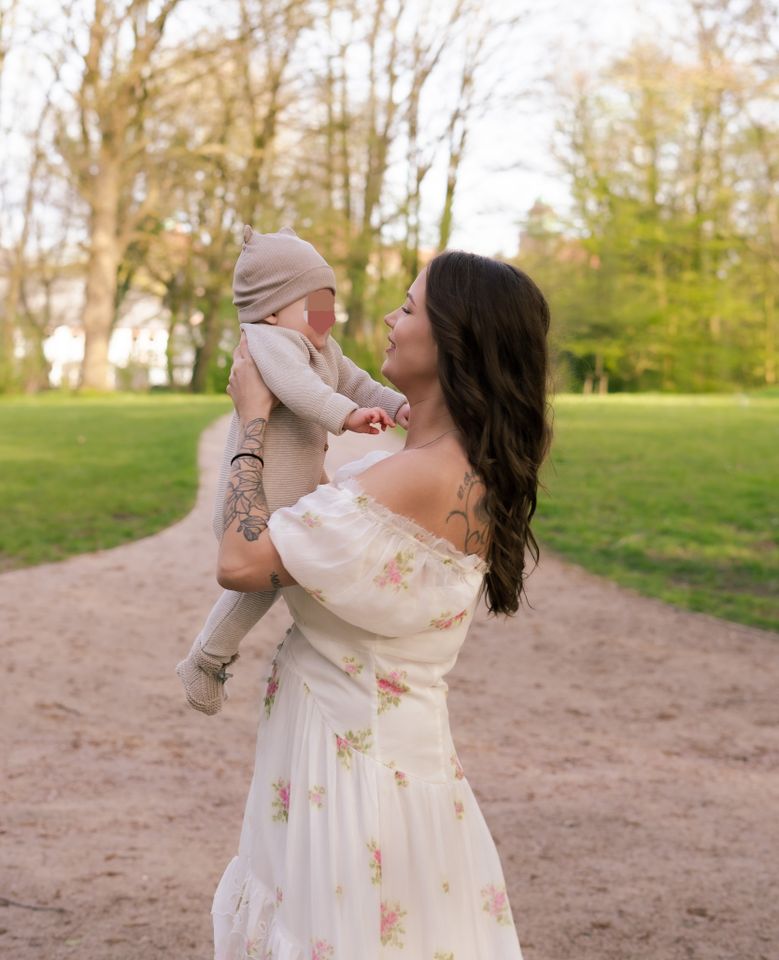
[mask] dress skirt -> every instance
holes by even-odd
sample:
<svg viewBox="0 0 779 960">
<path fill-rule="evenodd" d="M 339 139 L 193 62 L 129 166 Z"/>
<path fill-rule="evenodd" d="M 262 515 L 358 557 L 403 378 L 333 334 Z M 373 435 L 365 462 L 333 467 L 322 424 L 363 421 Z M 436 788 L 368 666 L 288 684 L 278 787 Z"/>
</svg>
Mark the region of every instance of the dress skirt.
<svg viewBox="0 0 779 960">
<path fill-rule="evenodd" d="M 307 683 L 306 666 L 316 654 L 302 633 L 292 627 L 274 654 L 258 728 L 254 771 L 248 795 L 237 855 L 228 863 L 212 901 L 215 960 L 376 960 L 399 957 L 415 960 L 521 960 L 521 953 L 496 845 L 455 752 L 451 754 L 450 776 L 438 783 L 405 773 L 371 756 L 373 729 L 334 729 L 332 711 L 322 710 L 313 684 Z"/>
</svg>

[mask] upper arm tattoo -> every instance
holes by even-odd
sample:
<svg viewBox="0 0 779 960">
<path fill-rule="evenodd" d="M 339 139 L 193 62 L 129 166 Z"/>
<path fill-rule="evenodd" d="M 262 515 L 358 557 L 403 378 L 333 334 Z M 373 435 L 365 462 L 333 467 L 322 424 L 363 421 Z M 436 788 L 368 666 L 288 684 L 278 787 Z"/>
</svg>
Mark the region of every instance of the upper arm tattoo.
<svg viewBox="0 0 779 960">
<path fill-rule="evenodd" d="M 466 471 L 463 482 L 458 489 L 458 500 L 465 500 L 463 509 L 451 511 L 447 516 L 447 523 L 452 516 L 462 516 L 466 523 L 465 546 L 464 553 L 475 553 L 479 554 L 487 542 L 489 516 L 486 509 L 484 497 L 480 497 L 474 504 L 474 513 L 480 523 L 484 525 L 484 530 L 475 529 L 471 530 L 469 515 L 469 502 L 478 482 L 478 476 L 475 471 Z"/>
<path fill-rule="evenodd" d="M 234 520 L 238 519 L 238 533 L 242 533 L 247 541 L 256 541 L 267 525 L 270 514 L 268 508 L 262 481 L 262 464 L 252 457 L 241 457 L 233 463 L 226 491 L 223 512 L 223 529 L 225 533 Z M 258 456 L 262 456 L 267 419 L 257 418 L 248 423 L 242 430 L 237 449 L 241 452 L 249 452 Z"/>
</svg>

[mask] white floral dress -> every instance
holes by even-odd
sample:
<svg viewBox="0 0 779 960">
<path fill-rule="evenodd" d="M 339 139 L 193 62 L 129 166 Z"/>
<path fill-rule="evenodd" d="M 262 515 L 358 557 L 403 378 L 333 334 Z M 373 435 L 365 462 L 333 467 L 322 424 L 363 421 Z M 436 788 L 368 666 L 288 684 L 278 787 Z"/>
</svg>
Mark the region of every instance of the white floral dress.
<svg viewBox="0 0 779 960">
<path fill-rule="evenodd" d="M 217 960 L 522 960 L 497 848 L 459 761 L 448 724 L 446 674 L 454 665 L 474 613 L 486 564 L 364 494 L 355 475 L 389 453 L 376 450 L 338 469 L 331 482 L 272 514 L 268 526 L 273 543 L 298 585 L 282 588 L 294 621 L 275 652 L 261 710 L 255 762 L 237 854 L 228 864 L 215 893 L 212 910 Z"/>
</svg>

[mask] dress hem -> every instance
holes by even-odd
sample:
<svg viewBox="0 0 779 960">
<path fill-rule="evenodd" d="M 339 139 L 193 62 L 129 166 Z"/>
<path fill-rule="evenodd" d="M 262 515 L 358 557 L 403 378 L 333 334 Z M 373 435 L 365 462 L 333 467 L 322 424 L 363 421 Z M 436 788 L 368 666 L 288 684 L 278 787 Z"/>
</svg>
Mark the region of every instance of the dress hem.
<svg viewBox="0 0 779 960">
<path fill-rule="evenodd" d="M 215 892 L 211 912 L 214 928 L 214 960 L 306 960 L 305 948 L 294 942 L 278 916 L 279 898 L 253 872 L 240 853 L 230 861 Z M 225 898 L 237 901 L 233 904 L 223 902 Z"/>
</svg>

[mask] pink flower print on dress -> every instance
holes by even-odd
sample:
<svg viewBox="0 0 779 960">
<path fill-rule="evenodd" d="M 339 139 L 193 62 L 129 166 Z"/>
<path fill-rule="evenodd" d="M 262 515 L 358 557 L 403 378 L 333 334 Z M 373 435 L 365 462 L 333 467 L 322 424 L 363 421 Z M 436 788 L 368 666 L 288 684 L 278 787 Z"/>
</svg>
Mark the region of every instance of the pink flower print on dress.
<svg viewBox="0 0 779 960">
<path fill-rule="evenodd" d="M 276 906 L 281 905 L 283 901 L 283 891 L 281 887 L 276 886 L 275 891 L 275 900 Z"/>
<path fill-rule="evenodd" d="M 309 789 L 308 794 L 311 805 L 320 808 L 322 807 L 325 793 L 325 787 L 321 785 L 316 785 Z"/>
<path fill-rule="evenodd" d="M 263 946 L 266 940 L 266 934 L 264 932 L 255 937 L 247 938 L 245 945 L 245 952 L 247 960 L 264 960 L 267 955 L 263 949 Z"/>
<path fill-rule="evenodd" d="M 381 874 L 382 870 L 381 861 L 381 852 L 375 839 L 371 839 L 366 845 L 371 853 L 369 864 L 372 873 L 371 880 L 372 884 L 379 884 L 381 880 Z"/>
<path fill-rule="evenodd" d="M 464 805 L 461 800 L 455 799 L 454 802 L 454 806 L 455 814 L 458 819 L 463 819 L 464 815 Z"/>
<path fill-rule="evenodd" d="M 406 932 L 401 922 L 403 917 L 407 914 L 407 910 L 402 910 L 399 903 L 391 904 L 387 901 L 381 901 L 381 920 L 380 937 L 382 945 L 388 945 L 400 947 L 405 946 L 400 938 Z"/>
<path fill-rule="evenodd" d="M 403 578 L 407 574 L 413 571 L 413 565 L 414 551 L 409 548 L 399 550 L 394 557 L 384 564 L 382 573 L 375 576 L 373 581 L 379 586 L 391 586 L 397 591 L 401 589 L 408 589 L 408 584 Z"/>
<path fill-rule="evenodd" d="M 462 767 L 455 753 L 450 756 L 450 760 L 453 766 L 454 770 L 454 775 L 456 779 L 463 779 L 465 775 Z"/>
<path fill-rule="evenodd" d="M 272 806 L 276 811 L 272 818 L 275 821 L 288 821 L 288 814 L 290 794 L 290 783 L 282 778 L 280 778 L 272 783 L 276 795 L 272 802 Z"/>
<path fill-rule="evenodd" d="M 450 887 L 449 882 L 445 880 L 442 884 L 442 888 L 443 892 L 448 893 L 450 889 Z"/>
<path fill-rule="evenodd" d="M 266 717 L 270 716 L 271 710 L 279 687 L 278 672 L 278 665 L 275 658 L 272 665 L 272 670 L 267 682 L 266 690 L 264 700 L 264 704 Z"/>
<path fill-rule="evenodd" d="M 483 899 L 483 910 L 496 919 L 499 924 L 510 925 L 511 921 L 509 914 L 509 905 L 507 896 L 505 886 L 497 886 L 493 884 L 489 884 L 481 889 L 481 895 Z"/>
<path fill-rule="evenodd" d="M 410 688 L 404 681 L 407 676 L 407 672 L 394 670 L 387 672 L 375 671 L 379 703 L 377 712 L 381 713 L 393 706 L 398 706 L 402 695 L 408 692 Z"/>
<path fill-rule="evenodd" d="M 343 668 L 344 672 L 353 677 L 359 676 L 363 669 L 364 665 L 353 656 L 343 656 L 342 658 Z"/>
<path fill-rule="evenodd" d="M 408 786 L 408 779 L 405 773 L 399 770 L 395 772 L 395 781 L 398 786 Z"/>
<path fill-rule="evenodd" d="M 304 587 L 302 588 L 311 596 L 323 604 L 327 602 L 326 596 L 320 588 L 311 589 Z"/>
<path fill-rule="evenodd" d="M 312 945 L 311 960 L 333 960 L 334 954 L 334 950 L 333 946 L 323 939 L 318 939 L 316 940 L 312 940 Z"/>
<path fill-rule="evenodd" d="M 310 528 L 321 526 L 321 519 L 319 515 L 315 514 L 310 511 L 306 511 L 301 517 L 303 523 Z"/>
<path fill-rule="evenodd" d="M 443 612 L 438 619 L 432 619 L 429 624 L 439 630 L 444 629 L 448 629 L 455 625 L 460 623 L 467 614 L 467 610 L 464 609 L 455 615 L 451 615 L 449 611 Z"/>
<path fill-rule="evenodd" d="M 347 730 L 343 737 L 336 734 L 336 739 L 337 755 L 346 769 L 351 769 L 352 748 L 362 752 L 366 752 L 370 749 L 371 745 L 372 732 L 371 728 L 365 728 L 357 731 Z"/>
</svg>

